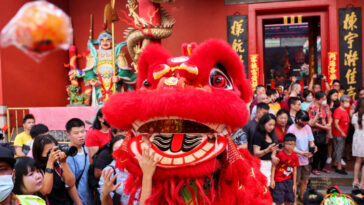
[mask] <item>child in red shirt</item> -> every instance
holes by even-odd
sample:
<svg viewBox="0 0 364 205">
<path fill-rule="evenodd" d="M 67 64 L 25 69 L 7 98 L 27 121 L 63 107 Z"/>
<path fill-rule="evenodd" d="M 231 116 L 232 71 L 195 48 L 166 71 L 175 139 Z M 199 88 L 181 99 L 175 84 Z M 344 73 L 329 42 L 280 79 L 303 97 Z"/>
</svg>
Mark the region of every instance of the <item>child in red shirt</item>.
<svg viewBox="0 0 364 205">
<path fill-rule="evenodd" d="M 272 192 L 273 200 L 277 205 L 284 204 L 293 204 L 295 201 L 295 195 L 297 187 L 296 177 L 297 175 L 297 167 L 299 164 L 298 156 L 293 151 L 296 145 L 296 137 L 293 133 L 289 133 L 284 136 L 284 146 L 282 150 L 275 156 L 280 160 L 278 164 L 272 166 L 271 181 L 270 187 L 272 188 Z"/>
<path fill-rule="evenodd" d="M 350 102 L 351 98 L 350 97 L 346 95 L 342 95 L 340 98 L 340 107 L 336 109 L 333 116 L 334 122 L 333 126 L 332 127 L 332 131 L 334 146 L 335 153 L 336 163 L 335 163 L 337 167 L 336 172 L 343 175 L 347 175 L 347 173 L 343 168 L 341 163 L 343 151 L 345 146 L 345 142 L 349 126 L 350 120 L 349 114 L 347 110 L 350 106 Z"/>
</svg>

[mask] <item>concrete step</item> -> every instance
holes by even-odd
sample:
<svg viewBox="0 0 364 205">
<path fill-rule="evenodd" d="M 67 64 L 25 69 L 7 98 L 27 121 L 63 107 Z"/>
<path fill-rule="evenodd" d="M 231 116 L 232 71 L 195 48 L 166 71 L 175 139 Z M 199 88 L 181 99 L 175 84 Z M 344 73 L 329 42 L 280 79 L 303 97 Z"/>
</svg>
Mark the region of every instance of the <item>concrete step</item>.
<svg viewBox="0 0 364 205">
<path fill-rule="evenodd" d="M 329 173 L 329 174 L 321 172 L 321 176 L 318 176 L 311 174 L 310 179 L 312 186 L 321 193 L 326 194 L 327 188 L 331 186 L 337 185 L 343 194 L 344 193 L 350 194 L 352 190 L 353 175 L 353 171 L 347 171 L 349 175 L 343 175 L 333 172 Z"/>
</svg>

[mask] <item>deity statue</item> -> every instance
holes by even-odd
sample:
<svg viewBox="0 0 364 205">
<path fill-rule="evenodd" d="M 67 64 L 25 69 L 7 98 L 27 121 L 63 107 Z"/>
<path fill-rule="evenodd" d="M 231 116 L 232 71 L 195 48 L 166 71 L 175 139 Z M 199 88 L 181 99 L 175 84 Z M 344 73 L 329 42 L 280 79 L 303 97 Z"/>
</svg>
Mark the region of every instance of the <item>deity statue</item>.
<svg viewBox="0 0 364 205">
<path fill-rule="evenodd" d="M 91 105 L 101 105 L 114 93 L 118 91 L 124 91 L 125 86 L 127 90 L 134 90 L 133 85 L 136 81 L 136 75 L 128 65 L 125 55 L 121 48 L 126 45 L 126 41 L 115 45 L 115 62 L 113 63 L 112 48 L 112 37 L 110 33 L 104 30 L 98 37 L 97 41 L 90 39 L 88 42 L 88 47 L 90 51 L 89 55 L 87 57 L 87 61 L 86 68 L 82 70 L 85 72 L 85 93 L 88 97 L 85 104 L 89 104 L 90 96 L 92 100 Z M 94 45 L 99 45 L 97 50 Z M 123 86 L 117 86 L 121 82 Z M 115 66 L 112 64 L 115 63 Z"/>
</svg>

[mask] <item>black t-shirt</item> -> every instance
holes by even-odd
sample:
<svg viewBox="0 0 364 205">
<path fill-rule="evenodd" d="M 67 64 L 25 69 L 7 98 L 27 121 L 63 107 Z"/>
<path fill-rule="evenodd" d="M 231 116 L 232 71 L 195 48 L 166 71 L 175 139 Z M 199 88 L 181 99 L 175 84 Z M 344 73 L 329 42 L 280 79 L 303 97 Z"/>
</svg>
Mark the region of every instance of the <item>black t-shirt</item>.
<svg viewBox="0 0 364 205">
<path fill-rule="evenodd" d="M 252 120 L 249 122 L 243 127 L 243 131 L 247 134 L 248 144 L 248 150 L 249 150 L 252 155 L 253 153 L 253 142 L 254 136 L 256 129 L 256 128 L 258 124 L 256 120 Z"/>
<path fill-rule="evenodd" d="M 254 155 L 253 146 L 253 141 L 255 137 L 255 134 L 258 123 L 256 120 L 251 120 L 250 122 L 243 127 L 243 131 L 247 134 L 248 144 L 248 149 L 252 155 Z M 272 136 L 274 142 L 275 140 L 276 144 L 278 142 L 278 138 L 275 132 L 275 130 L 273 130 Z"/>
<path fill-rule="evenodd" d="M 57 169 L 59 168 L 55 168 L 53 172 L 53 185 L 51 193 L 47 195 L 48 200 L 50 205 L 70 205 L 70 199 L 68 195 L 67 188 L 65 187 L 65 183 L 63 179 L 62 179 L 60 175 L 62 175 L 62 171 L 59 172 L 59 175 L 56 170 Z"/>
<path fill-rule="evenodd" d="M 265 135 L 261 133 L 258 131 L 256 131 L 255 134 L 253 141 L 253 145 L 255 145 L 260 146 L 260 150 L 264 150 L 265 149 L 270 145 L 273 143 L 276 143 L 274 139 L 273 138 L 271 143 L 267 143 Z M 270 152 L 259 158 L 262 160 L 271 160 L 271 156 L 272 152 Z"/>
<path fill-rule="evenodd" d="M 102 150 L 101 150 L 97 157 L 97 158 L 94 163 L 95 168 L 102 170 L 109 164 L 112 162 L 113 158 L 112 159 L 112 154 L 109 149 L 104 149 Z"/>
</svg>

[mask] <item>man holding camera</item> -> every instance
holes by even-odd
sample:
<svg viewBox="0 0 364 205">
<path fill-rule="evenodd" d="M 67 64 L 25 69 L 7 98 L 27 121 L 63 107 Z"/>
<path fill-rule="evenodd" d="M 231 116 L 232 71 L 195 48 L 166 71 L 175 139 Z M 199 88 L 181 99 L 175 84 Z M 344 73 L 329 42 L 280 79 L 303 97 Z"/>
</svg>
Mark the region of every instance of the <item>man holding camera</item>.
<svg viewBox="0 0 364 205">
<path fill-rule="evenodd" d="M 67 135 L 70 140 L 70 149 L 77 147 L 77 152 L 74 156 L 70 156 L 66 159 L 69 166 L 75 177 L 76 181 L 74 186 L 68 188 L 68 192 L 71 198 L 75 202 L 73 203 L 77 205 L 84 204 L 92 204 L 91 197 L 88 185 L 88 171 L 90 163 L 87 150 L 84 146 L 86 134 L 85 125 L 83 121 L 77 118 L 72 118 L 66 123 L 66 127 Z"/>
</svg>

